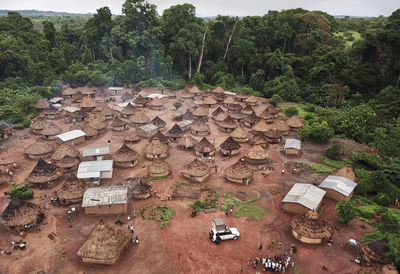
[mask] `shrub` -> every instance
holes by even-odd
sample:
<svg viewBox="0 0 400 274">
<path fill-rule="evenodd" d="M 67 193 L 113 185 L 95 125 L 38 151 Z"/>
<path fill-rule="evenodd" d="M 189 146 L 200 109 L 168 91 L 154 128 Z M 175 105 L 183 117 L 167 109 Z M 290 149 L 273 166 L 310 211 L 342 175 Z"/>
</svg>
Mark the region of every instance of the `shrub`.
<svg viewBox="0 0 400 274">
<path fill-rule="evenodd" d="M 160 228 L 163 229 L 169 225 L 169 222 L 168 221 L 164 221 L 166 222 L 162 222 L 160 225 Z"/>
<path fill-rule="evenodd" d="M 173 103 L 173 105 L 177 111 L 182 105 L 182 103 L 178 101 L 177 101 Z"/>
<path fill-rule="evenodd" d="M 391 198 L 385 193 L 379 192 L 372 200 L 376 203 L 380 205 L 388 207 L 391 203 Z"/>
<path fill-rule="evenodd" d="M 317 173 L 329 173 L 333 171 L 334 171 L 334 169 L 330 167 L 320 164 L 311 164 L 309 165 L 312 170 Z"/>
<path fill-rule="evenodd" d="M 270 103 L 274 106 L 276 107 L 277 103 L 281 102 L 283 101 L 279 94 L 274 94 L 270 99 Z"/>
<path fill-rule="evenodd" d="M 304 127 L 300 129 L 299 134 L 301 138 L 306 139 L 312 140 L 319 143 L 326 143 L 329 139 L 331 137 L 334 135 L 334 129 L 330 127 L 329 126 L 324 120 L 323 122 L 319 123 L 313 123 Z"/>
<path fill-rule="evenodd" d="M 285 115 L 288 117 L 290 117 L 294 115 L 298 115 L 298 110 L 295 106 L 291 106 L 287 108 L 284 111 Z"/>
<path fill-rule="evenodd" d="M 23 123 L 22 121 L 22 126 L 23 124 L 24 128 L 28 128 L 29 127 L 31 123 L 31 119 L 27 118 L 24 118 Z"/>
<path fill-rule="evenodd" d="M 31 188 L 30 190 L 29 184 L 25 184 L 21 185 L 17 183 L 10 183 L 10 190 L 9 192 L 11 197 L 16 197 L 22 199 L 28 199 L 33 197 L 34 196 L 34 192 Z"/>
<path fill-rule="evenodd" d="M 336 205 L 336 213 L 339 217 L 340 218 L 339 221 L 347 225 L 352 219 L 356 218 L 356 212 L 353 207 L 353 205 L 349 202 L 344 203 L 342 202 L 338 202 Z"/>
<path fill-rule="evenodd" d="M 331 146 L 326 149 L 325 151 L 325 155 L 331 159 L 337 160 L 342 154 L 342 146 L 340 142 L 338 141 L 333 141 Z"/>
</svg>

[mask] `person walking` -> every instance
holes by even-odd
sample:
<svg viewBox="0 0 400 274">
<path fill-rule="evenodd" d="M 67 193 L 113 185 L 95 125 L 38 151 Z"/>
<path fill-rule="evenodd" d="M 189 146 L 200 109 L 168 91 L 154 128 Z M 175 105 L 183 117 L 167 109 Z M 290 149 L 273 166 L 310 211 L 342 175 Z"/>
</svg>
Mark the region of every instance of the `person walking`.
<svg viewBox="0 0 400 274">
<path fill-rule="evenodd" d="M 228 215 L 228 208 L 225 212 L 226 218 Z"/>
<path fill-rule="evenodd" d="M 260 200 L 260 193 L 257 193 L 257 200 Z"/>
<path fill-rule="evenodd" d="M 284 175 L 285 171 L 286 170 L 282 169 L 282 175 Z"/>
<path fill-rule="evenodd" d="M 134 226 L 132 225 L 131 224 L 130 229 L 132 234 L 134 234 Z"/>
<path fill-rule="evenodd" d="M 155 198 L 156 196 L 157 198 L 157 191 L 155 189 L 153 193 Z"/>
<path fill-rule="evenodd" d="M 218 170 L 218 168 L 216 164 L 215 166 L 215 174 L 217 174 Z"/>
<path fill-rule="evenodd" d="M 135 241 L 136 244 L 140 243 L 139 242 L 138 236 L 136 236 Z"/>
<path fill-rule="evenodd" d="M 231 206 L 230 210 L 231 216 L 233 213 L 233 206 Z"/>
<path fill-rule="evenodd" d="M 263 247 L 263 241 L 261 241 L 259 245 L 259 251 L 261 251 Z"/>
</svg>

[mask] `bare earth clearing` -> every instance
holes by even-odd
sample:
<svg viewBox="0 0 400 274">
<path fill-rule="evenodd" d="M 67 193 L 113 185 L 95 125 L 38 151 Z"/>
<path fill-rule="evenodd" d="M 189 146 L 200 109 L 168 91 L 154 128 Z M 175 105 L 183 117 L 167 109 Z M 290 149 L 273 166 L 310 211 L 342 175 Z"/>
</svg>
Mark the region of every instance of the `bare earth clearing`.
<svg viewBox="0 0 400 274">
<path fill-rule="evenodd" d="M 265 208 L 267 212 L 259 222 L 250 221 L 245 218 L 225 217 L 225 212 L 200 213 L 196 218 L 190 218 L 191 210 L 187 205 L 195 201 L 179 200 L 165 201 L 174 183 L 187 181 L 180 174 L 180 170 L 194 158 L 194 151 L 181 151 L 174 142 L 169 144 L 169 156 L 166 160 L 171 166 L 173 173 L 166 180 L 152 182 L 153 186 L 160 198 L 129 202 L 129 211 L 140 210 L 150 203 L 155 205 L 164 204 L 175 209 L 175 216 L 171 219 L 168 227 L 160 230 L 160 222 L 143 220 L 139 213 L 134 220 L 135 230 L 140 240 L 139 246 L 132 243 L 114 266 L 82 264 L 76 253 L 94 225 L 98 223 L 100 218 L 114 226 L 117 216 L 85 216 L 82 210 L 73 216 L 72 224 L 66 220 L 66 208 L 53 206 L 50 202 L 50 196 L 62 185 L 46 190 L 35 189 L 35 197 L 30 201 L 46 208 L 44 224 L 39 226 L 40 230 L 26 235 L 27 246 L 26 250 L 18 250 L 8 256 L 4 254 L 0 256 L 0 273 L 203 273 L 239 273 L 242 265 L 244 273 L 254 273 L 261 270 L 248 266 L 247 262 L 261 255 L 273 256 L 282 254 L 289 249 L 290 244 L 296 244 L 298 252 L 291 257 L 296 266 L 288 273 L 356 273 L 360 267 L 350 260 L 352 255 L 343 250 L 344 243 L 351 237 L 359 239 L 363 233 L 337 223 L 334 211 L 335 202 L 324 199 L 322 218 L 332 221 L 338 227 L 333 236 L 334 246 L 316 246 L 303 244 L 294 239 L 289 230 L 289 223 L 292 217 L 280 210 L 281 200 L 292 185 L 297 182 L 319 183 L 327 174 L 292 174 L 288 169 L 284 176 L 280 174 L 285 162 L 299 160 L 287 158 L 279 153 L 280 145 L 272 145 L 268 149 L 274 170 L 264 177 L 261 171 L 256 171 L 249 186 L 228 183 L 223 176 L 224 169 L 243 157 L 243 149 L 249 148 L 249 144 L 242 145 L 242 154 L 225 159 L 219 152 L 219 145 L 230 135 L 219 131 L 210 114 L 209 121 L 212 133 L 206 137 L 217 147 L 215 163 L 219 167 L 216 175 L 212 169 L 212 174 L 204 184 L 236 196 L 239 191 L 246 193 L 246 199 L 251 199 L 261 192 L 261 199 L 253 204 Z M 1 160 L 15 161 L 20 167 L 13 181 L 23 182 L 37 162 L 23 157 L 25 147 L 33 142 L 39 136 L 31 135 L 29 139 L 17 138 L 30 131 L 19 131 L 9 140 L 1 143 Z M 212 219 L 221 216 L 229 226 L 237 227 L 241 234 L 237 241 L 229 241 L 216 245 L 209 240 L 208 234 Z M 132 147 L 142 155 L 138 167 L 125 169 L 115 168 L 112 180 L 104 185 L 116 185 L 125 178 L 146 174 L 150 162 L 144 159 L 143 150 L 149 140 L 143 139 Z M 114 153 L 122 144 L 122 138 L 115 136 L 109 127 L 106 132 L 96 139 L 88 141 L 78 146 L 81 153 L 84 146 L 105 145 L 111 139 L 110 152 Z M 167 123 L 164 133 L 173 126 L 172 116 L 176 113 L 172 104 L 176 99 L 167 99 L 163 111 L 144 110 L 151 119 L 158 115 Z M 324 150 L 323 146 L 303 142 L 304 151 L 301 161 L 318 162 L 316 158 Z M 0 250 L 12 249 L 11 241 L 21 239 L 0 226 Z M 4 210 L 10 199 L 3 194 L 8 190 L 8 185 L 0 185 L 0 212 Z M 69 131 L 69 126 L 62 118 L 54 122 L 65 131 Z M 121 229 L 127 229 L 127 215 L 120 217 L 124 224 Z M 264 249 L 259 253 L 258 246 L 260 241 L 264 241 Z M 144 89 L 147 94 L 160 92 L 154 89 Z M 56 235 L 53 241 L 46 236 L 53 231 Z M 262 111 L 266 106 L 260 102 L 257 111 Z M 269 248 L 272 239 L 276 242 L 274 248 Z M 322 271 L 322 266 L 326 266 L 329 271 Z M 192 136 L 199 141 L 200 137 Z"/>
</svg>

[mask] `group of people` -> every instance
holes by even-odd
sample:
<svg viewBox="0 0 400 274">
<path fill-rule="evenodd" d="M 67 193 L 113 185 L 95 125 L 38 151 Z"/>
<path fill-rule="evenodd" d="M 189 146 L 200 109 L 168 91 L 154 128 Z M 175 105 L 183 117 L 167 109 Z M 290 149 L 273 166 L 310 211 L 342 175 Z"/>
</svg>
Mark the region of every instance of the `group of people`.
<svg viewBox="0 0 400 274">
<path fill-rule="evenodd" d="M 257 257 L 255 261 L 252 262 L 254 268 L 257 268 L 261 263 L 263 271 L 278 272 L 286 272 L 287 269 L 288 271 L 289 266 L 294 266 L 294 262 L 292 260 L 291 262 L 291 257 L 285 254 L 282 256 L 277 256 L 269 258 L 268 255 L 264 258 Z"/>
<path fill-rule="evenodd" d="M 135 237 L 134 230 L 134 226 L 133 224 L 131 225 L 128 224 L 128 230 L 131 232 L 132 236 L 131 238 L 132 242 L 138 244 L 139 242 L 138 236 L 136 235 Z M 133 216 L 135 219 L 136 215 L 136 210 L 134 210 L 133 212 Z M 128 213 L 128 218 L 127 216 L 128 222 L 129 222 L 131 218 L 129 214 Z"/>
</svg>

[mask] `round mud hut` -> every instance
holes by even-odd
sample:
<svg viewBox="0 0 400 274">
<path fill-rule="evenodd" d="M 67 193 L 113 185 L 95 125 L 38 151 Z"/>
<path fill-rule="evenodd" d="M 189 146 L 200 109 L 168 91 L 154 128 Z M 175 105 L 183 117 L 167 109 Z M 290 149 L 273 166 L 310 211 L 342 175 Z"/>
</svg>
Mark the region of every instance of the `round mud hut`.
<svg viewBox="0 0 400 274">
<path fill-rule="evenodd" d="M 150 165 L 149 166 L 147 172 L 148 170 L 148 177 L 152 177 L 152 178 L 156 177 L 157 178 L 166 177 L 171 173 L 171 169 L 168 163 L 165 161 L 156 160 Z"/>
<path fill-rule="evenodd" d="M 225 119 L 221 122 L 218 122 L 217 124 L 221 132 L 229 133 L 233 131 L 238 125 L 234 119 L 229 115 L 227 115 Z"/>
<path fill-rule="evenodd" d="M 240 123 L 245 117 L 246 119 L 246 115 L 239 111 L 233 111 L 228 115 L 233 119 L 234 119 L 235 122 Z"/>
<path fill-rule="evenodd" d="M 158 116 L 157 116 L 149 122 L 151 123 L 149 124 L 152 124 L 156 126 L 159 130 L 164 129 L 166 125 L 166 122 L 163 120 Z"/>
<path fill-rule="evenodd" d="M 180 138 L 177 142 L 180 148 L 188 150 L 191 149 L 193 149 L 197 143 L 197 140 L 195 139 L 191 136 L 187 134 Z"/>
<path fill-rule="evenodd" d="M 217 103 L 216 98 L 215 100 L 214 96 L 210 95 L 208 96 L 205 98 L 204 98 L 202 103 L 207 107 L 211 107 Z"/>
<path fill-rule="evenodd" d="M 361 250 L 364 258 L 366 262 L 371 263 L 375 263 L 384 264 L 388 263 L 387 259 L 386 258 L 386 254 L 388 251 L 387 245 L 388 239 L 386 238 L 383 238 L 370 242 L 365 245 L 362 246 Z"/>
<path fill-rule="evenodd" d="M 227 106 L 228 109 L 228 113 L 229 112 L 232 113 L 230 112 L 240 111 L 242 110 L 242 106 L 238 103 L 232 103 Z"/>
<path fill-rule="evenodd" d="M 113 156 L 114 164 L 119 167 L 123 167 L 125 168 L 129 167 L 133 167 L 137 165 L 139 161 L 139 154 L 134 150 L 125 144 L 123 144 L 115 153 Z"/>
<path fill-rule="evenodd" d="M 202 183 L 203 182 L 209 177 L 211 168 L 204 162 L 199 160 L 196 158 L 186 166 L 183 169 L 181 173 L 183 176 L 192 182 L 198 183 Z"/>
<path fill-rule="evenodd" d="M 88 95 L 83 98 L 81 103 L 80 104 L 80 108 L 85 111 L 88 112 L 92 111 L 94 108 L 98 106 L 97 102 L 90 96 Z"/>
<path fill-rule="evenodd" d="M 298 130 L 305 125 L 305 122 L 296 115 L 291 116 L 286 122 L 290 129 L 294 131 L 296 131 Z"/>
<path fill-rule="evenodd" d="M 210 132 L 210 127 L 207 123 L 197 122 L 196 122 L 191 125 L 191 133 L 198 136 L 204 136 L 209 134 Z"/>
<path fill-rule="evenodd" d="M 40 112 L 46 109 L 49 105 L 48 99 L 46 98 L 42 98 L 36 103 L 35 107 L 38 112 Z"/>
<path fill-rule="evenodd" d="M 123 120 L 118 117 L 115 117 L 111 124 L 112 130 L 120 132 L 121 131 L 125 131 L 129 129 L 128 124 L 129 123 Z"/>
<path fill-rule="evenodd" d="M 182 137 L 184 133 L 182 129 L 176 123 L 166 134 L 166 135 L 172 142 L 176 142 L 178 139 Z"/>
<path fill-rule="evenodd" d="M 265 134 L 270 128 L 270 126 L 268 126 L 264 120 L 261 120 L 255 124 L 252 128 L 254 132 L 263 133 Z"/>
<path fill-rule="evenodd" d="M 30 126 L 30 131 L 31 129 L 32 134 L 39 135 L 43 134 L 41 132 L 43 128 L 44 128 L 46 123 L 45 119 L 41 118 L 37 118 L 33 120 Z"/>
<path fill-rule="evenodd" d="M 39 139 L 32 144 L 26 147 L 24 151 L 28 158 L 33 159 L 45 158 L 50 157 L 53 151 L 53 146 L 44 140 Z"/>
<path fill-rule="evenodd" d="M 18 231 L 27 230 L 33 227 L 42 222 L 44 215 L 41 211 L 39 207 L 35 204 L 24 201 L 17 198 L 12 198 L 8 205 L 2 213 L 1 217 L 0 222 L 6 230 L 20 232 Z"/>
<path fill-rule="evenodd" d="M 244 143 L 249 141 L 249 137 L 246 131 L 240 126 L 239 126 L 233 131 L 232 131 L 231 135 L 236 142 L 240 143 Z"/>
<path fill-rule="evenodd" d="M 163 104 L 160 98 L 159 97 L 155 97 L 149 104 L 150 109 L 154 110 L 161 111 L 163 107 Z"/>
<path fill-rule="evenodd" d="M 68 145 L 62 144 L 64 145 L 59 146 L 57 150 L 52 154 L 51 158 L 55 163 L 56 166 L 63 169 L 64 171 L 65 172 L 76 171 L 80 162 L 79 158 L 80 152 L 76 149 Z"/>
<path fill-rule="evenodd" d="M 98 137 L 99 136 L 99 132 L 97 130 L 90 126 L 90 124 L 86 124 L 82 126 L 81 129 L 85 134 L 85 139 L 88 140 L 94 139 Z"/>
<path fill-rule="evenodd" d="M 261 99 L 253 95 L 252 95 L 248 97 L 243 101 L 247 104 L 246 105 L 250 106 L 254 106 L 257 105 L 257 104 L 260 100 Z"/>
<path fill-rule="evenodd" d="M 59 114 L 59 113 L 58 109 L 51 104 L 49 104 L 44 110 L 43 112 L 47 120 L 48 119 L 57 119 Z"/>
<path fill-rule="evenodd" d="M 216 98 L 217 103 L 222 104 L 227 97 L 227 95 L 223 93 L 216 93 L 214 96 L 215 100 Z"/>
<path fill-rule="evenodd" d="M 77 256 L 81 257 L 82 262 L 86 263 L 103 264 L 111 265 L 115 264 L 120 256 L 128 245 L 131 240 L 131 236 L 129 232 L 125 230 L 119 230 L 100 221 L 100 223 L 93 228 L 90 233 L 86 240 L 77 252 Z"/>
<path fill-rule="evenodd" d="M 249 115 L 244 119 L 243 120 L 243 124 L 246 126 L 250 128 L 253 127 L 256 123 L 260 121 L 260 118 L 254 113 L 253 113 Z"/>
<path fill-rule="evenodd" d="M 232 96 L 229 96 L 225 98 L 223 102 L 223 103 L 227 108 L 231 103 L 232 105 L 235 101 L 235 100 Z"/>
<path fill-rule="evenodd" d="M 142 177 L 135 177 L 131 178 L 128 178 L 119 183 L 119 185 L 126 186 L 128 189 L 128 197 L 130 200 L 137 199 L 145 199 L 150 198 L 152 194 L 151 187 L 152 186 L 145 182 L 147 181 Z"/>
<path fill-rule="evenodd" d="M 213 115 L 211 116 L 215 116 L 214 117 L 220 114 L 220 113 L 224 113 L 225 112 L 219 105 L 211 114 Z"/>
<path fill-rule="evenodd" d="M 198 108 L 193 111 L 193 115 L 197 118 L 207 117 L 209 113 L 209 112 L 208 108 L 207 108 L 203 106 L 199 106 Z"/>
<path fill-rule="evenodd" d="M 44 127 L 41 131 L 41 133 L 46 139 L 51 140 L 53 140 L 57 137 L 55 136 L 59 134 L 62 132 L 61 128 L 57 127 L 54 123 L 50 122 L 51 123 L 46 123 Z"/>
<path fill-rule="evenodd" d="M 253 174 L 251 169 L 247 166 L 247 164 L 242 161 L 239 161 L 234 164 L 226 168 L 224 174 L 226 179 L 231 182 L 236 183 L 245 184 L 243 185 L 248 185 L 251 179 L 252 175 Z"/>
<path fill-rule="evenodd" d="M 261 164 L 265 164 L 268 160 L 268 156 L 269 156 L 266 150 L 259 144 L 254 144 L 250 149 L 246 151 L 245 155 L 245 159 L 247 163 L 257 165 Z"/>
<path fill-rule="evenodd" d="M 83 198 L 84 193 L 88 187 L 86 183 L 83 181 L 79 180 L 76 176 L 72 174 L 68 174 L 65 178 L 64 176 L 62 188 L 57 191 L 56 192 L 56 197 L 58 201 L 61 206 L 68 206 L 68 205 L 81 203 Z"/>
<path fill-rule="evenodd" d="M 312 244 L 320 244 L 330 239 L 332 235 L 334 230 L 332 225 L 326 221 L 319 219 L 319 215 L 316 211 L 310 210 L 304 214 L 295 216 L 291 221 L 290 224 L 293 236 L 300 241 L 305 243 Z"/>
<path fill-rule="evenodd" d="M 182 99 L 186 100 L 191 99 L 194 97 L 194 94 L 191 93 L 186 90 L 182 92 L 179 97 Z"/>
<path fill-rule="evenodd" d="M 195 95 L 196 96 L 197 96 L 203 93 L 197 86 L 193 86 L 189 91 L 190 93 Z"/>
<path fill-rule="evenodd" d="M 168 146 L 162 143 L 157 138 L 153 138 L 150 143 L 146 146 L 144 150 L 145 156 L 146 159 L 150 160 L 163 159 L 167 157 L 168 155 Z"/>
<path fill-rule="evenodd" d="M 273 123 L 273 122 L 275 118 L 274 114 L 272 113 L 271 112 L 269 108 L 266 109 L 262 112 L 260 113 L 258 117 L 263 120 L 267 123 Z"/>
<path fill-rule="evenodd" d="M 148 99 L 139 94 L 133 101 L 135 105 L 136 106 L 140 108 L 142 108 L 146 107 L 148 103 Z"/>
<path fill-rule="evenodd" d="M 269 140 L 265 135 L 264 133 L 256 132 L 252 134 L 251 141 L 250 143 L 254 145 L 254 144 L 258 144 L 262 146 L 263 148 L 267 148 L 269 144 Z"/>
<path fill-rule="evenodd" d="M 217 123 L 218 126 L 218 122 L 223 122 L 229 115 L 224 111 L 220 113 L 215 116 L 213 116 L 213 118 Z"/>
<path fill-rule="evenodd" d="M 168 137 L 165 136 L 162 132 L 158 131 L 157 132 L 154 136 L 150 138 L 150 141 L 155 138 L 156 138 L 163 144 L 167 145 L 169 144 L 169 140 Z"/>
<path fill-rule="evenodd" d="M 278 129 L 281 133 L 281 134 L 285 136 L 289 134 L 289 127 L 284 120 L 278 119 L 280 120 L 275 120 L 273 126 Z"/>
<path fill-rule="evenodd" d="M 255 113 L 253 108 L 249 105 L 247 106 L 243 109 L 242 108 L 241 113 L 245 114 L 246 115 L 250 115 L 254 113 Z"/>
<path fill-rule="evenodd" d="M 129 118 L 135 114 L 137 110 L 136 109 L 131 103 L 128 103 L 126 107 L 123 108 L 120 112 L 121 116 L 125 118 Z"/>
<path fill-rule="evenodd" d="M 209 157 L 214 155 L 215 153 L 215 149 L 214 145 L 211 144 L 206 137 L 203 137 L 195 146 L 194 148 L 196 155 L 203 157 Z"/>
<path fill-rule="evenodd" d="M 233 137 L 228 137 L 224 142 L 220 144 L 220 151 L 223 156 L 232 156 L 236 155 L 240 153 L 240 144 L 233 139 Z"/>
<path fill-rule="evenodd" d="M 280 143 L 282 139 L 282 135 L 280 131 L 276 128 L 272 127 L 265 133 L 265 135 L 268 139 L 270 144 L 271 143 L 274 144 L 278 144 Z"/>
<path fill-rule="evenodd" d="M 66 89 L 62 91 L 62 97 L 66 99 L 73 99 L 74 95 L 76 95 L 77 91 L 76 90 L 69 87 L 66 88 Z"/>
<path fill-rule="evenodd" d="M 134 127 L 138 127 L 142 126 L 146 124 L 150 121 L 150 118 L 142 111 L 136 111 L 136 112 L 130 119 L 130 121 Z"/>
<path fill-rule="evenodd" d="M 243 91 L 241 92 L 237 94 L 236 94 L 235 98 L 238 102 L 242 102 L 246 100 L 249 96 L 247 95 L 245 91 Z"/>
<path fill-rule="evenodd" d="M 126 91 L 123 93 L 122 94 L 120 98 L 123 102 L 128 101 L 133 99 L 134 97 L 130 92 Z"/>
<path fill-rule="evenodd" d="M 55 165 L 53 164 L 48 163 L 42 159 L 39 159 L 36 165 L 28 177 L 25 181 L 30 184 L 31 187 L 46 188 L 50 188 L 54 186 L 55 186 L 62 174 L 61 170 Z"/>
<path fill-rule="evenodd" d="M 128 134 L 124 136 L 124 143 L 127 144 L 132 144 L 136 143 L 140 141 L 140 137 L 134 132 L 132 132 L 128 133 Z"/>
</svg>

